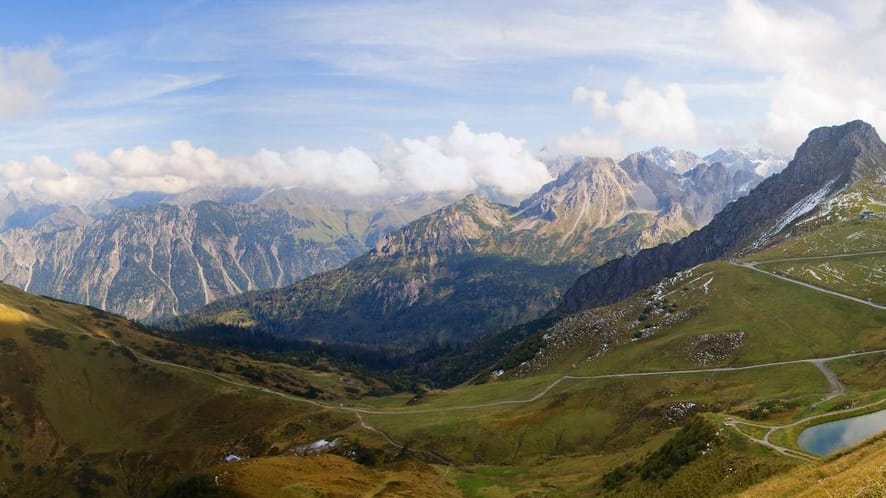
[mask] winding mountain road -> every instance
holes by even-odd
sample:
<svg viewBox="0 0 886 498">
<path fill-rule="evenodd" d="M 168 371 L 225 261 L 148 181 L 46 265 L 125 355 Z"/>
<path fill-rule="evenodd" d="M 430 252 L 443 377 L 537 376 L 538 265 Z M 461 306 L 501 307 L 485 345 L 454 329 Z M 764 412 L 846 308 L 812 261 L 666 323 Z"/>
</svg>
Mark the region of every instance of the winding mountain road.
<svg viewBox="0 0 886 498">
<path fill-rule="evenodd" d="M 875 255 L 886 255 L 886 251 L 869 251 L 871 252 L 853 253 L 847 253 L 825 256 L 818 256 L 787 258 L 763 261 L 753 261 L 742 263 L 731 261 L 732 264 L 768 275 L 772 277 L 824 293 L 878 309 L 882 310 L 886 310 L 886 305 L 879 304 L 874 302 L 832 290 L 762 269 L 756 265 L 763 264 L 784 262 L 826 260 L 860 256 Z"/>
<path fill-rule="evenodd" d="M 812 405 L 813 408 L 829 400 L 842 395 L 846 393 L 847 390 L 845 385 L 841 382 L 835 373 L 826 365 L 825 361 L 812 361 L 811 363 L 819 369 L 825 377 L 831 387 L 831 391 L 822 399 Z"/>
<path fill-rule="evenodd" d="M 875 255 L 886 255 L 886 250 L 875 250 L 877 251 L 872 251 L 852 253 L 841 253 L 829 255 L 809 256 L 801 256 L 753 262 L 754 264 L 773 263 L 816 260 L 825 260 L 839 258 Z"/>
</svg>

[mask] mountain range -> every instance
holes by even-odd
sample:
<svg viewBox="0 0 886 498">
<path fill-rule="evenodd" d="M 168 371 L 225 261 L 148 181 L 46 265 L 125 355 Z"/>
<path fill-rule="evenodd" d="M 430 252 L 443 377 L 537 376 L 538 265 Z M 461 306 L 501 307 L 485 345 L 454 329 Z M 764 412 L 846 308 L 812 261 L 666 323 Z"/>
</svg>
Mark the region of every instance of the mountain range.
<svg viewBox="0 0 886 498">
<path fill-rule="evenodd" d="M 463 193 L 357 196 L 298 188 L 283 189 L 229 188 L 225 189 L 198 189 L 174 195 L 151 192 L 137 192 L 80 206 L 57 204 L 8 194 L 0 204 L 0 278 L 27 291 L 94 306 L 140 320 L 152 320 L 187 313 L 216 300 L 250 291 L 289 285 L 311 275 L 334 269 L 376 247 L 376 243 L 386 234 L 459 199 Z M 597 264 L 611 257 L 677 238 L 706 223 L 722 205 L 759 181 L 757 176 L 742 166 L 692 168 L 706 161 L 689 152 L 660 147 L 630 156 L 615 169 L 610 160 L 590 182 L 571 185 L 576 193 L 568 202 L 600 204 L 602 219 L 584 223 L 582 210 L 570 210 L 572 234 L 587 240 L 557 241 L 570 231 L 566 218 L 540 228 L 540 240 L 514 235 L 510 245 L 535 245 L 538 255 L 547 250 L 562 253 L 551 258 L 560 261 L 572 260 L 587 247 L 599 252 L 581 264 Z M 547 187 L 521 203 L 522 215 L 507 214 L 516 231 L 524 230 L 544 203 L 559 203 L 564 188 Z M 584 195 L 580 188 L 607 188 L 605 175 L 616 176 L 609 182 L 626 192 L 631 201 L 602 194 Z M 553 172 L 559 164 L 572 168 L 576 158 L 561 158 L 548 164 Z M 588 234 L 584 229 L 605 227 L 612 233 Z M 522 256 L 526 255 L 512 247 L 499 252 Z M 619 229 L 616 217 L 629 227 Z"/>
<path fill-rule="evenodd" d="M 432 342 L 464 341 L 540 316 L 558 303 L 563 292 L 582 271 L 619 256 L 669 241 L 673 242 L 704 225 L 728 202 L 747 193 L 762 178 L 745 170 L 701 163 L 681 174 L 662 161 L 662 149 L 652 154 L 635 154 L 618 163 L 610 159 L 576 158 L 558 177 L 516 206 L 496 204 L 474 195 L 417 220 L 380 238 L 373 249 L 340 268 L 313 276 L 291 286 L 224 299 L 167 324 L 177 329 L 215 324 L 251 327 L 292 339 L 346 342 L 412 348 Z"/>
</svg>

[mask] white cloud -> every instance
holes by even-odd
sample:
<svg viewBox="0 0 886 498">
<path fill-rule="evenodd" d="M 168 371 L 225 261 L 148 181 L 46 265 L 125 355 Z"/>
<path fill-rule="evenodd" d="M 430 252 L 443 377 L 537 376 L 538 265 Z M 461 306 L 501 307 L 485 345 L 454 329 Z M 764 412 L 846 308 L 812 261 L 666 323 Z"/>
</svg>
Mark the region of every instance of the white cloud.
<svg viewBox="0 0 886 498">
<path fill-rule="evenodd" d="M 262 186 L 280 185 L 286 187 L 297 186 L 338 190 L 354 194 L 369 194 L 386 190 L 387 184 L 382 178 L 380 168 L 367 153 L 353 147 L 348 147 L 338 152 L 299 147 L 283 154 L 262 149 L 249 162 L 253 170 L 244 172 L 236 180 L 236 184 L 245 184 L 256 183 Z M 259 173 L 258 182 L 251 181 L 250 176 L 254 173 Z"/>
<path fill-rule="evenodd" d="M 622 100 L 611 104 L 606 91 L 577 87 L 573 93 L 573 101 L 577 103 L 588 103 L 596 119 L 604 121 L 613 119 L 618 125 L 620 134 L 647 140 L 691 142 L 696 140 L 697 135 L 695 114 L 688 107 L 685 90 L 678 84 L 668 84 L 662 92 L 643 85 L 639 80 L 631 79 L 625 84 Z"/>
<path fill-rule="evenodd" d="M 755 0 L 726 0 L 722 14 L 707 21 L 721 36 L 703 42 L 735 71 L 744 71 L 746 76 L 733 83 L 719 79 L 672 84 L 660 89 L 650 88 L 634 79 L 626 84 L 621 99 L 613 101 L 605 91 L 579 86 L 573 92 L 572 101 L 588 105 L 597 120 L 615 123 L 618 128 L 612 137 L 626 141 L 639 139 L 655 143 L 681 142 L 725 145 L 744 142 L 754 136 L 759 145 L 781 154 L 791 154 L 813 128 L 859 119 L 867 120 L 880 130 L 886 129 L 886 58 L 882 55 L 886 40 L 886 5 L 881 1 L 855 0 L 827 8 L 811 3 L 770 4 Z M 699 121 L 686 102 L 688 91 L 707 112 Z M 748 108 L 757 109 L 751 102 L 761 98 L 763 113 L 743 116 L 740 101 L 748 102 Z M 723 102 L 723 115 L 715 117 L 711 113 L 712 98 Z M 736 121 L 745 123 L 741 132 L 735 128 Z M 712 67 L 701 64 L 700 68 L 712 71 Z M 729 106 L 728 99 L 738 99 Z"/>
<path fill-rule="evenodd" d="M 499 190 L 506 195 L 524 195 L 532 192 L 551 179 L 546 167 L 524 148 L 524 142 L 498 133 L 475 133 L 463 122 L 458 122 L 446 138 L 430 137 L 423 139 L 403 139 L 400 144 L 391 146 L 383 155 L 386 161 L 400 181 L 420 191 L 443 190 L 465 191 L 483 187 L 491 187 Z"/>
<path fill-rule="evenodd" d="M 625 155 L 620 142 L 616 137 L 602 136 L 598 135 L 590 128 L 583 128 L 577 133 L 560 136 L 554 139 L 554 141 L 546 146 L 546 151 L 549 158 L 560 156 L 578 156 L 607 157 L 619 159 Z"/>
<path fill-rule="evenodd" d="M 39 105 L 44 101 L 45 94 L 55 88 L 61 81 L 63 77 L 62 70 L 53 62 L 50 51 L 33 49 L 27 50 L 13 50 L 0 48 L 0 120 L 9 118 L 31 109 Z"/>
<path fill-rule="evenodd" d="M 464 122 L 458 122 L 447 136 L 418 139 L 405 138 L 384 148 L 376 158 L 357 148 L 348 147 L 336 152 L 301 147 L 282 153 L 264 149 L 249 157 L 222 157 L 207 148 L 194 146 L 188 141 L 174 141 L 168 150 L 156 150 L 143 146 L 115 150 L 103 157 L 92 151 L 80 151 L 73 156 L 73 168 L 65 169 L 42 155 L 26 162 L 13 161 L 0 165 L 0 177 L 8 190 L 45 199 L 67 202 L 86 202 L 111 195 L 123 195 L 136 191 L 182 192 L 193 188 L 226 186 L 301 187 L 333 190 L 357 195 L 390 192 L 470 191 L 481 187 L 495 189 L 508 196 L 517 196 L 531 193 L 551 178 L 545 166 L 524 148 L 523 141 L 497 133 L 475 133 Z"/>
<path fill-rule="evenodd" d="M 847 23 L 826 12 L 809 9 L 779 10 L 762 4 L 755 0 L 732 0 L 721 24 L 732 49 L 745 65 L 763 72 L 773 79 L 770 86 L 769 106 L 760 140 L 763 145 L 782 153 L 790 153 L 801 143 L 810 129 L 823 125 L 836 124 L 855 119 L 865 119 L 881 130 L 886 129 L 886 60 L 883 56 L 883 48 L 886 44 L 886 21 L 882 2 L 855 1 L 849 3 L 849 12 L 855 21 Z"/>
</svg>

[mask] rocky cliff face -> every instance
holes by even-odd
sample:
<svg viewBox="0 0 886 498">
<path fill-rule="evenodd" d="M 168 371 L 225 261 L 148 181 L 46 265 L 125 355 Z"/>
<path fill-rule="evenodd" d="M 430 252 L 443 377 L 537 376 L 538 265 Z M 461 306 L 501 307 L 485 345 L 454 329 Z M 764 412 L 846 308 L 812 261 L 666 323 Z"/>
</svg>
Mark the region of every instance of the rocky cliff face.
<svg viewBox="0 0 886 498">
<path fill-rule="evenodd" d="M 566 294 L 559 310 L 566 313 L 615 302 L 650 285 L 671 273 L 733 253 L 763 247 L 774 237 L 827 198 L 853 182 L 864 179 L 882 183 L 886 182 L 886 147 L 872 127 L 859 120 L 840 126 L 820 128 L 812 131 L 785 170 L 761 183 L 745 197 L 729 204 L 704 228 L 673 244 L 666 244 L 611 261 L 583 275 Z"/>
</svg>

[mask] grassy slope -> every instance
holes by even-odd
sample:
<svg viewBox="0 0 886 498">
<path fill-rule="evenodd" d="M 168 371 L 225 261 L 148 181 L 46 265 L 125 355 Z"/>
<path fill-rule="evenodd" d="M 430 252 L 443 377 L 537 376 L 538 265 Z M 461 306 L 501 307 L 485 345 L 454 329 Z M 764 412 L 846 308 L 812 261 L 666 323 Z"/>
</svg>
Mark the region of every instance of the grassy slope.
<svg viewBox="0 0 886 498">
<path fill-rule="evenodd" d="M 461 496 L 448 472 L 419 462 L 405 462 L 384 470 L 375 469 L 360 465 L 344 457 L 332 455 L 322 455 L 302 458 L 286 457 L 271 457 L 222 466 L 217 469 L 222 486 L 243 495 L 267 498 L 286 497 L 290 498 L 326 496 L 379 496 L 398 497 L 431 496 L 443 498 Z"/>
<path fill-rule="evenodd" d="M 812 408 L 830 389 L 816 367 L 806 363 L 735 372 L 701 373 L 655 377 L 564 381 L 534 403 L 456 410 L 451 408 L 472 404 L 529 398 L 562 375 L 589 375 L 614 372 L 701 368 L 811 358 L 886 347 L 886 313 L 723 262 L 706 264 L 663 285 L 655 299 L 656 288 L 618 304 L 576 317 L 530 348 L 536 358 L 483 385 L 466 385 L 412 399 L 408 396 L 363 399 L 355 404 L 382 409 L 422 409 L 432 413 L 363 415 L 368 422 L 413 449 L 434 451 L 457 463 L 450 480 L 466 496 L 712 496 L 739 492 L 771 475 L 824 476 L 839 469 L 791 460 L 753 443 L 721 423 L 726 416 L 769 424 L 781 424 L 883 398 L 885 377 L 877 375 L 886 357 L 865 357 L 835 361 L 831 366 L 848 388 L 847 394 Z M 613 489 L 604 489 L 601 479 L 611 470 L 626 463 L 638 464 L 672 437 L 692 412 L 700 412 L 719 430 L 717 440 L 705 454 L 664 480 L 645 480 L 635 476 Z M 773 247 L 747 258 L 757 260 L 882 249 L 886 244 L 886 226 L 880 222 L 818 220 Z M 726 336 L 743 332 L 738 347 L 705 346 L 701 338 Z M 762 485 L 755 497 L 775 493 L 785 483 L 777 479 Z M 777 432 L 773 439 L 790 446 L 797 430 Z M 745 427 L 746 432 L 762 437 L 764 430 Z M 698 353 L 710 354 L 702 362 Z M 869 473 L 880 467 L 859 469 Z M 856 205 L 837 209 L 856 210 Z"/>
<path fill-rule="evenodd" d="M 701 266 L 664 287 L 662 293 L 669 309 L 658 304 L 645 320 L 640 320 L 652 300 L 650 291 L 596 312 L 607 319 L 604 327 L 608 332 L 604 345 L 601 334 L 584 333 L 580 323 L 544 345 L 549 360 L 538 362 L 539 372 L 577 375 L 745 365 L 837 355 L 846 352 L 870 349 L 886 344 L 886 313 L 863 305 L 800 287 L 757 272 L 722 262 L 716 262 Z M 701 364 L 692 354 L 694 341 L 703 334 L 743 333 L 741 347 Z M 557 339 L 568 343 L 569 347 L 561 350 L 557 348 Z"/>
<path fill-rule="evenodd" d="M 746 258 L 761 261 L 791 257 L 812 256 L 881 250 L 886 248 L 886 205 L 883 201 L 884 195 L 883 185 L 870 181 L 855 183 L 850 189 L 820 206 L 808 216 L 793 225 L 780 235 L 777 243 Z M 866 209 L 876 214 L 876 218 L 863 221 L 859 220 L 859 214 Z"/>
<path fill-rule="evenodd" d="M 357 396 L 373 387 L 354 378 L 356 393 L 345 390 L 337 372 L 317 373 L 282 364 L 269 365 L 238 354 L 193 348 L 150 336 L 113 317 L 0 287 L 0 362 L 0 494 L 78 494 L 69 483 L 82 481 L 105 496 L 154 494 L 176 477 L 200 470 L 220 476 L 225 488 L 249 496 L 294 496 L 386 494 L 396 496 L 591 496 L 595 495 L 654 496 L 718 495 L 735 492 L 799 464 L 752 443 L 719 423 L 726 415 L 778 424 L 884 396 L 881 358 L 853 358 L 832 364 L 850 392 L 813 409 L 809 406 L 829 391 L 824 378 L 810 363 L 736 372 L 687 374 L 656 377 L 564 381 L 535 403 L 457 410 L 447 408 L 493 401 L 529 398 L 562 375 L 738 365 L 833 355 L 855 350 L 886 347 L 886 313 L 724 263 L 710 263 L 665 284 L 656 300 L 651 291 L 571 322 L 575 328 L 543 344 L 544 359 L 525 372 L 508 372 L 501 380 L 437 392 L 412 400 L 407 396 L 364 398 L 346 403 L 381 408 L 445 409 L 437 413 L 366 415 L 365 420 L 413 450 L 435 452 L 456 463 L 454 469 L 418 463 L 410 456 L 372 469 L 338 457 L 264 457 L 272 447 L 282 449 L 335 434 L 381 447 L 382 440 L 358 427 L 353 416 L 318 409 L 221 383 L 206 375 L 133 361 L 100 336 L 130 344 L 134 349 L 198 367 L 217 368 L 224 377 L 239 381 L 251 380 L 295 394 L 310 387 L 329 400 Z M 601 480 L 612 469 L 627 463 L 638 464 L 673 437 L 692 412 L 701 412 L 720 431 L 707 452 L 665 480 L 630 479 L 613 490 L 604 489 Z M 871 250 L 878 242 L 880 225 L 847 223 L 824 226 L 765 252 L 771 258 L 808 253 L 812 243 L 824 253 L 846 251 L 846 245 L 826 241 L 862 230 L 851 250 Z M 695 344 L 703 334 L 725 334 L 743 331 L 740 347 L 718 352 L 700 366 Z M 59 328 L 67 350 L 35 342 L 25 330 Z M 230 451 L 259 457 L 234 465 L 219 465 L 219 458 Z M 564 334 L 592 319 L 605 325 L 593 333 Z M 800 483 L 814 466 L 799 465 L 794 484 Z M 771 481 L 772 491 L 790 483 Z M 38 341 L 59 343 L 51 334 Z M 821 472 L 839 472 L 826 464 Z"/>
</svg>

